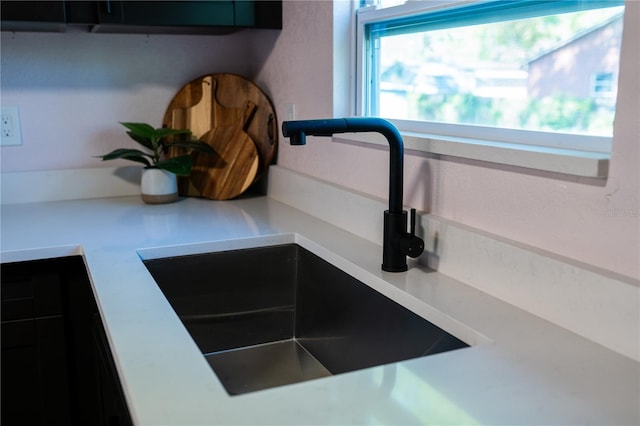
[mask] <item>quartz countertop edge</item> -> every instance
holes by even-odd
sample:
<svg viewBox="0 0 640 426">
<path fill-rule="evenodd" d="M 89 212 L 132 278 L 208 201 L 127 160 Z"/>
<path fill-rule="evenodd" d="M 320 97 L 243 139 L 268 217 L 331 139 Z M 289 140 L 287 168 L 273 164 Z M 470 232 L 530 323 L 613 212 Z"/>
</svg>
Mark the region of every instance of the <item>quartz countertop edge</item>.
<svg viewBox="0 0 640 426">
<path fill-rule="evenodd" d="M 253 197 L 223 202 L 186 198 L 170 205 L 144 205 L 138 197 L 117 197 L 100 199 L 2 205 L 2 262 L 77 254 L 83 255 L 135 425 L 324 424 L 563 424 L 639 424 L 639 363 L 436 271 L 412 262 L 407 273 L 395 274 L 380 271 L 381 246 L 268 197 Z M 237 396 L 228 395 L 143 264 L 142 259 L 282 243 L 294 241 L 468 343 L 470 348 Z"/>
</svg>

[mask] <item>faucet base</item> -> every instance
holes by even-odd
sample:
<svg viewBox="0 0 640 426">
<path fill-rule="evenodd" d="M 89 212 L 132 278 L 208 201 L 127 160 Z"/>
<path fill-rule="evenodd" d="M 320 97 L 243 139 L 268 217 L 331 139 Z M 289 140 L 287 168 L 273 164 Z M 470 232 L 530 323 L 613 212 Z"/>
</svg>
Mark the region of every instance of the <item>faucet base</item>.
<svg viewBox="0 0 640 426">
<path fill-rule="evenodd" d="M 383 257 L 382 270 L 389 272 L 404 272 L 408 270 L 406 259 L 406 255 L 398 249 L 399 239 L 406 232 L 407 222 L 407 212 L 403 211 L 400 213 L 390 213 L 388 209 L 384 213 L 383 244 Z"/>
<path fill-rule="evenodd" d="M 382 266 L 381 270 L 388 272 L 406 272 L 408 269 L 408 267 L 405 263 L 404 267 L 394 268 L 386 267 L 383 263 Z"/>
</svg>

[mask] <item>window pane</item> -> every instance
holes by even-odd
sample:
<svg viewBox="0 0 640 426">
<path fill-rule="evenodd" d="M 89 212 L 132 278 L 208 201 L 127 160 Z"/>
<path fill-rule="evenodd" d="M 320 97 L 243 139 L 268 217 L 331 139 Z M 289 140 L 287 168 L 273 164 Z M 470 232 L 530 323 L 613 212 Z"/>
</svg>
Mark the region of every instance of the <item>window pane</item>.
<svg viewBox="0 0 640 426">
<path fill-rule="evenodd" d="M 624 6 L 579 12 L 567 13 L 501 22 L 395 35 L 384 35 L 384 30 L 371 36 L 371 84 L 369 96 L 369 113 L 387 118 L 477 125 L 519 129 L 611 136 L 614 118 L 623 11 Z"/>
</svg>

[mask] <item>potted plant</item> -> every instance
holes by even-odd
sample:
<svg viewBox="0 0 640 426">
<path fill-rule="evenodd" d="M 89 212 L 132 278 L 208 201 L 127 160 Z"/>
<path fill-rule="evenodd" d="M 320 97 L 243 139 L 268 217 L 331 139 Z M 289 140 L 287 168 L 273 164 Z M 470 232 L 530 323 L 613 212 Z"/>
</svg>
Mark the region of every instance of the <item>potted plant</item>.
<svg viewBox="0 0 640 426">
<path fill-rule="evenodd" d="M 189 150 L 196 150 L 207 153 L 215 153 L 212 147 L 204 142 L 190 139 L 191 131 L 187 129 L 182 130 L 166 128 L 155 128 L 145 123 L 122 122 L 121 124 L 128 129 L 128 136 L 147 150 L 121 148 L 99 157 L 104 161 L 118 159 L 125 159 L 143 164 L 144 168 L 141 179 L 141 193 L 143 201 L 152 204 L 169 203 L 175 201 L 178 197 L 177 180 L 175 175 L 189 175 L 192 167 L 192 157 L 189 153 L 169 158 L 164 157 L 169 146 L 183 148 Z M 180 135 L 184 135 L 190 140 L 178 140 L 168 141 Z"/>
</svg>

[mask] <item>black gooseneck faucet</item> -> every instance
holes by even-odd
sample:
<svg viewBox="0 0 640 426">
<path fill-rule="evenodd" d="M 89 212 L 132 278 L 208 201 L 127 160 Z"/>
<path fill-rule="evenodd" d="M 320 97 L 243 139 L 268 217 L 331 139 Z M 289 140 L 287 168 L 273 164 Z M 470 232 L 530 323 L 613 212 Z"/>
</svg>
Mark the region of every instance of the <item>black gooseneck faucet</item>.
<svg viewBox="0 0 640 426">
<path fill-rule="evenodd" d="M 389 185 L 389 208 L 384 213 L 383 248 L 383 255 L 382 270 L 390 272 L 402 272 L 408 270 L 406 256 L 414 258 L 419 256 L 424 250 L 424 243 L 422 239 L 415 235 L 415 209 L 411 209 L 411 230 L 407 233 L 407 212 L 403 210 L 403 143 L 401 135 L 395 126 L 388 121 L 380 118 L 358 117 L 347 118 L 289 121 L 283 122 L 282 129 L 284 137 L 289 137 L 291 145 L 306 145 L 306 135 L 317 136 L 331 136 L 338 133 L 376 132 L 383 135 L 387 139 L 390 150 Z"/>
</svg>

